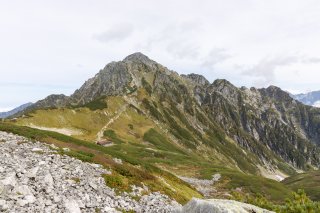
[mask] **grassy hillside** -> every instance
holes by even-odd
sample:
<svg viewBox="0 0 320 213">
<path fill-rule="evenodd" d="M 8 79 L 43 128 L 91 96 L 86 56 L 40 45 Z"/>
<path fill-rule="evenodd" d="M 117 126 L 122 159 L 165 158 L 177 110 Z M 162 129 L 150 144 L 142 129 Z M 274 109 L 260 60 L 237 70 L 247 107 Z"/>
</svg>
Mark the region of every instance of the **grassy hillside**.
<svg viewBox="0 0 320 213">
<path fill-rule="evenodd" d="M 88 106 L 73 108 L 46 109 L 42 110 L 37 110 L 30 113 L 25 117 L 17 121 L 17 125 L 30 126 L 41 128 L 56 128 L 57 130 L 62 129 L 69 129 L 71 133 L 75 131 L 81 133 L 77 134 L 70 134 L 79 139 L 90 141 L 94 141 L 98 132 L 111 118 L 115 116 L 117 109 L 124 103 L 122 99 L 117 97 L 110 97 L 108 101 L 107 108 L 99 109 L 95 109 L 99 106 L 92 108 L 93 103 L 87 104 Z"/>
<path fill-rule="evenodd" d="M 0 131 L 12 132 L 12 133 L 24 136 L 31 139 L 41 141 L 50 144 L 54 144 L 59 147 L 67 147 L 71 149 L 71 152 L 66 152 L 60 149 L 60 154 L 66 154 L 80 159 L 81 160 L 98 163 L 114 171 L 112 176 L 104 176 L 106 183 L 121 191 L 129 191 L 132 184 L 139 185 L 143 183 L 153 191 L 159 191 L 177 200 L 178 202 L 185 203 L 193 197 L 203 197 L 196 190 L 173 175 L 154 166 L 148 162 L 133 157 L 131 153 L 127 153 L 123 150 L 118 148 L 108 148 L 60 134 L 55 132 L 46 131 L 13 125 L 6 123 L 0 123 Z M 133 149 L 128 143 L 124 150 L 135 152 L 139 151 L 139 148 Z M 123 164 L 117 164 L 111 159 L 116 158 L 122 159 L 125 163 Z"/>
<path fill-rule="evenodd" d="M 231 169 L 225 168 L 223 164 L 219 165 L 213 163 L 193 153 L 187 153 L 182 149 L 175 147 L 169 143 L 159 144 L 159 139 L 165 140 L 163 135 L 154 129 L 149 130 L 144 137 L 154 148 L 154 149 L 144 144 L 138 144 L 120 139 L 116 134 L 112 137 L 118 137 L 120 142 L 110 147 L 104 147 L 88 142 L 54 132 L 40 130 L 27 127 L 19 126 L 8 123 L 0 123 L 0 131 L 6 131 L 25 136 L 32 139 L 54 144 L 60 147 L 69 147 L 72 151 L 69 153 L 61 151 L 61 154 L 67 154 L 82 160 L 99 163 L 115 171 L 111 177 L 105 175 L 106 183 L 121 190 L 129 190 L 128 186 L 131 184 L 139 184 L 143 183 L 155 191 L 160 191 L 183 203 L 187 201 L 192 197 L 201 197 L 201 195 L 192 187 L 182 181 L 171 173 L 191 175 L 200 178 L 211 178 L 212 174 L 221 173 L 222 179 L 216 187 L 219 191 L 226 193 L 231 193 L 240 187 L 244 194 L 263 194 L 269 199 L 278 202 L 283 202 L 285 198 L 289 197 L 292 191 L 282 184 L 259 176 L 247 175 L 241 172 Z M 116 157 L 126 162 L 123 166 L 116 163 L 111 159 Z"/>
<path fill-rule="evenodd" d="M 188 112 L 184 112 L 180 105 L 176 105 L 169 100 L 161 101 L 154 97 L 150 97 L 147 89 L 139 89 L 136 94 L 123 97 L 117 96 L 110 96 L 88 104 L 84 106 L 41 110 L 36 110 L 24 117 L 19 118 L 15 123 L 1 123 L 0 130 L 12 132 L 31 138 L 54 144 L 58 146 L 71 148 L 74 152 L 65 154 L 70 154 L 83 160 L 90 160 L 115 169 L 114 176 L 104 176 L 106 183 L 122 190 L 128 190 L 129 185 L 143 182 L 154 190 L 162 191 L 180 202 L 185 202 L 193 196 L 202 197 L 194 188 L 180 180 L 177 176 L 195 177 L 201 179 L 211 179 L 213 175 L 218 173 L 222 175 L 222 179 L 214 187 L 219 191 L 213 196 L 228 198 L 232 197 L 235 191 L 244 195 L 248 194 L 254 196 L 261 193 L 269 200 L 279 203 L 291 196 L 292 189 L 281 183 L 261 177 L 258 166 L 261 162 L 254 153 L 241 147 L 231 138 L 226 135 L 216 123 L 210 121 L 199 108 L 192 109 Z M 272 160 L 280 166 L 281 170 L 293 173 L 288 165 L 275 156 Z M 111 146 L 104 147 L 94 144 L 99 136 L 104 139 L 112 142 Z M 112 158 L 119 158 L 126 162 L 126 168 L 115 168 Z M 71 134 L 71 137 L 56 132 L 62 129 L 79 130 L 80 134 Z M 267 148 L 264 152 L 270 156 L 274 155 Z M 92 153 L 96 156 L 84 155 L 81 151 Z M 38 130 L 44 127 L 55 132 Z M 29 128 L 24 126 L 32 126 L 38 129 Z"/>
<path fill-rule="evenodd" d="M 320 171 L 310 171 L 312 172 L 303 173 L 292 176 L 284 180 L 283 183 L 291 189 L 295 191 L 299 189 L 304 189 L 306 193 L 311 199 L 316 200 L 320 200 Z"/>
</svg>

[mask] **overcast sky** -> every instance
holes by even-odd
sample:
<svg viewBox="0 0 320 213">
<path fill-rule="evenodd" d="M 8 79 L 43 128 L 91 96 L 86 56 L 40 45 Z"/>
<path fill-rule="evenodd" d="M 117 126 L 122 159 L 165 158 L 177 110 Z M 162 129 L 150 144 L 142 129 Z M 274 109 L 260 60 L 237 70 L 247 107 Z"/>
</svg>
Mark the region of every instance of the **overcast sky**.
<svg viewBox="0 0 320 213">
<path fill-rule="evenodd" d="M 94 75 L 110 61 L 117 61 L 134 52 L 141 52 L 167 67 L 180 73 L 196 73 L 201 74 L 211 81 L 217 78 L 225 78 L 238 86 L 248 86 L 265 87 L 272 84 L 292 92 L 303 92 L 320 89 L 320 2 L 315 0 L 172 0 L 29 0 L 0 0 L 0 111 L 31 101 L 37 101 L 52 93 L 69 95 L 83 84 L 85 80 Z"/>
</svg>

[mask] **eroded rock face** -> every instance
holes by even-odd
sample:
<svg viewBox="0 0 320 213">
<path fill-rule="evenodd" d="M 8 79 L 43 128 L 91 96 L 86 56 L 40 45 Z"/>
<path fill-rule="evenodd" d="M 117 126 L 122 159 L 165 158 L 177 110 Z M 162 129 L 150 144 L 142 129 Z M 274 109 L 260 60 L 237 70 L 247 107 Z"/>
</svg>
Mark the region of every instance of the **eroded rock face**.
<svg viewBox="0 0 320 213">
<path fill-rule="evenodd" d="M 111 171 L 104 169 L 100 165 L 87 163 L 81 161 L 67 156 L 58 155 L 54 149 L 46 145 L 39 142 L 31 142 L 22 137 L 2 132 L 0 132 L 0 141 L 5 141 L 0 143 L 0 211 L 17 212 L 68 212 L 72 213 L 85 212 L 116 212 L 120 210 L 140 212 L 172 212 L 180 205 L 166 196 L 159 193 L 152 193 L 142 196 L 140 192 L 148 190 L 147 188 L 134 187 L 133 193 L 116 194 L 114 189 L 107 187 L 101 174 L 111 174 Z M 138 200 L 133 198 L 138 196 L 142 199 Z"/>
<path fill-rule="evenodd" d="M 249 204 L 241 203 L 236 201 L 226 200 L 213 199 L 207 200 L 196 199 L 194 198 L 187 204 L 180 209 L 175 211 L 177 212 L 175 213 L 253 213 L 251 212 L 260 213 L 272 213 L 272 211 L 269 211 Z"/>
<path fill-rule="evenodd" d="M 71 103 L 76 104 L 82 104 L 87 103 L 96 99 L 102 96 L 111 95 L 118 95 L 125 94 L 124 92 L 126 87 L 131 82 L 132 78 L 125 63 L 121 62 L 113 62 L 109 64 L 94 77 L 85 82 L 85 83 L 80 89 L 76 90 L 74 94 L 70 97 L 71 99 Z"/>
</svg>

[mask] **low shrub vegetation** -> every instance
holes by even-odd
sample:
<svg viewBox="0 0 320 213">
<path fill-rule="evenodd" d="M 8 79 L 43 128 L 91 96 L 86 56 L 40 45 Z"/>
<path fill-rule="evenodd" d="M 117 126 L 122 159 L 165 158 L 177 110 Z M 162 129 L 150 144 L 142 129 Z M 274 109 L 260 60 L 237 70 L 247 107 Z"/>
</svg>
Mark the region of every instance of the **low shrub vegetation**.
<svg viewBox="0 0 320 213">
<path fill-rule="evenodd" d="M 117 135 L 114 130 L 109 129 L 105 131 L 104 132 L 104 137 L 108 138 L 108 139 L 112 140 L 112 142 L 119 144 L 124 143 L 124 141 L 120 139 Z"/>
<path fill-rule="evenodd" d="M 298 190 L 297 192 L 293 192 L 291 198 L 287 198 L 284 204 L 276 204 L 268 200 L 263 196 L 261 194 L 257 194 L 257 196 L 244 195 L 238 192 L 234 192 L 233 194 L 233 198 L 241 202 L 249 203 L 260 207 L 274 211 L 278 213 L 316 213 L 320 212 L 320 202 L 316 202 L 307 197 L 306 193 L 302 190 Z"/>
<path fill-rule="evenodd" d="M 102 110 L 109 107 L 108 106 L 108 105 L 105 99 L 106 99 L 106 97 L 103 97 L 99 98 L 88 103 L 80 106 L 78 107 L 84 107 L 88 108 L 93 111 L 98 110 Z"/>
</svg>

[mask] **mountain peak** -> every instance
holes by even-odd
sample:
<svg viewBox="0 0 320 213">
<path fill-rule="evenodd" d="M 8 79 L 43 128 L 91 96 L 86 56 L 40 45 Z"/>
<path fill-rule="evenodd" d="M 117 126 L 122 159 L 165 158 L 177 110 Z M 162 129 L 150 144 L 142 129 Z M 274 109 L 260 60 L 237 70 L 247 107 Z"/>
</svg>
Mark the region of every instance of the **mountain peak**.
<svg viewBox="0 0 320 213">
<path fill-rule="evenodd" d="M 208 80 L 203 76 L 198 74 L 192 73 L 187 75 L 182 74 L 181 76 L 190 80 L 197 84 L 204 86 L 208 86 L 210 84 Z"/>
<path fill-rule="evenodd" d="M 276 86 L 275 86 L 272 85 L 267 88 L 259 89 L 264 95 L 268 96 L 277 100 L 284 101 L 292 101 L 293 99 L 288 92 L 287 92 Z"/>
<path fill-rule="evenodd" d="M 147 56 L 140 52 L 135 52 L 137 53 L 134 53 L 130 55 L 129 55 L 123 60 L 126 61 L 137 62 L 148 63 L 153 62 L 154 64 L 154 61 L 153 61 Z"/>
<path fill-rule="evenodd" d="M 267 86 L 267 90 L 272 91 L 280 91 L 281 90 L 282 92 L 282 89 L 276 86 L 272 85 L 271 84 L 268 88 Z"/>
<path fill-rule="evenodd" d="M 213 85 L 215 87 L 226 87 L 235 88 L 237 87 L 232 84 L 232 83 L 225 79 L 217 79 L 210 85 Z"/>
</svg>

